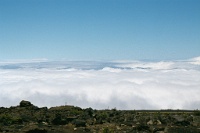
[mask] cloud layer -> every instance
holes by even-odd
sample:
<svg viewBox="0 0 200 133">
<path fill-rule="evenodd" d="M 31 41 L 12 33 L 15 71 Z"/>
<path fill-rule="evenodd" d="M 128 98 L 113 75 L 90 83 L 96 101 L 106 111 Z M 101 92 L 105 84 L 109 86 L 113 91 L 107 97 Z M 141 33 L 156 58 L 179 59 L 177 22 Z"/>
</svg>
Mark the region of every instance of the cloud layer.
<svg viewBox="0 0 200 133">
<path fill-rule="evenodd" d="M 192 59 L 183 61 L 155 62 L 127 61 L 95 62 L 87 61 L 89 62 L 57 61 L 51 61 L 43 60 L 45 61 L 9 62 L 0 62 L 0 106 L 7 106 L 17 105 L 22 99 L 29 100 L 34 104 L 40 106 L 57 106 L 67 104 L 83 107 L 90 107 L 99 109 L 112 108 L 116 107 L 118 109 L 195 109 L 200 108 L 200 100 L 199 96 L 200 92 L 200 70 L 199 57 Z"/>
</svg>

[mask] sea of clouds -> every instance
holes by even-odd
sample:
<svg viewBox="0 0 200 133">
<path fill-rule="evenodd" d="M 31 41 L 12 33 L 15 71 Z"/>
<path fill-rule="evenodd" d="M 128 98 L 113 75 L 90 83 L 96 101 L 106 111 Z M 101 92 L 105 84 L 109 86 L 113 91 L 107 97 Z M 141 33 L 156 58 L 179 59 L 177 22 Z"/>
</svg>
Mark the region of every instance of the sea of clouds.
<svg viewBox="0 0 200 133">
<path fill-rule="evenodd" d="M 85 108 L 90 107 L 98 109 L 116 108 L 119 109 L 200 109 L 200 56 L 192 59 L 175 61 L 105 61 L 50 61 L 46 60 L 16 61 L 6 61 L 0 62 L 0 106 L 4 106 L 6 107 L 18 105 L 22 99 L 31 101 L 35 105 L 40 106 L 49 106 L 47 107 L 65 105 L 65 104 L 79 106 Z"/>
</svg>

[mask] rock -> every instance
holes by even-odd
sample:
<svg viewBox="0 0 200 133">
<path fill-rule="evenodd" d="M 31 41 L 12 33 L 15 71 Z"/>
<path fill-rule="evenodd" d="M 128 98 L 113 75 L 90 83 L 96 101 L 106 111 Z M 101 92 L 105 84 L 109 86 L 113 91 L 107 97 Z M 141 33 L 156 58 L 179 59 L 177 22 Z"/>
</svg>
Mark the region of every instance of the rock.
<svg viewBox="0 0 200 133">
<path fill-rule="evenodd" d="M 23 100 L 20 102 L 20 107 L 28 107 L 33 106 L 31 103 L 31 102 Z"/>
<path fill-rule="evenodd" d="M 160 120 L 157 120 L 157 125 L 161 125 L 162 124 Z"/>
<path fill-rule="evenodd" d="M 85 127 L 86 125 L 86 121 L 85 120 L 81 120 L 77 119 L 72 122 L 76 127 Z"/>
<path fill-rule="evenodd" d="M 43 125 L 48 125 L 48 123 L 46 122 L 42 122 Z"/>
<path fill-rule="evenodd" d="M 182 121 L 180 122 L 173 123 L 177 126 L 189 126 L 190 124 L 190 122 L 188 121 Z"/>
<path fill-rule="evenodd" d="M 178 122 L 180 122 L 184 121 L 184 117 L 180 115 L 174 115 L 173 118 Z"/>
<path fill-rule="evenodd" d="M 164 131 L 166 133 L 168 133 L 168 129 L 170 128 L 166 127 L 165 126 Z"/>
<path fill-rule="evenodd" d="M 155 133 L 166 133 L 163 131 L 158 131 Z"/>
<path fill-rule="evenodd" d="M 75 127 L 76 126 L 70 123 L 65 125 L 64 126 L 65 129 L 73 130 Z"/>
<path fill-rule="evenodd" d="M 66 119 L 67 123 L 69 123 L 78 118 L 76 117 L 67 117 Z"/>
<path fill-rule="evenodd" d="M 149 131 L 150 129 L 148 126 L 144 125 L 138 125 L 137 128 L 138 131 Z"/>
<path fill-rule="evenodd" d="M 65 118 L 64 120 L 61 115 L 62 114 L 56 114 L 55 118 L 52 120 L 52 123 L 55 125 L 66 125 L 68 123 Z"/>
<path fill-rule="evenodd" d="M 94 125 L 96 122 L 96 118 L 94 118 L 93 121 Z"/>
<path fill-rule="evenodd" d="M 121 124 L 120 126 L 127 126 L 125 124 Z"/>
<path fill-rule="evenodd" d="M 43 129 L 32 129 L 34 130 L 30 130 L 25 133 L 47 133 L 47 130 Z"/>
<path fill-rule="evenodd" d="M 154 128 L 153 132 L 155 133 L 164 132 L 165 128 L 163 127 L 156 127 L 158 128 Z"/>
<path fill-rule="evenodd" d="M 153 125 L 153 121 L 151 120 L 147 122 L 147 125 Z"/>
<path fill-rule="evenodd" d="M 118 126 L 116 126 L 116 129 L 118 130 L 122 129 Z"/>
<path fill-rule="evenodd" d="M 86 126 L 85 130 L 86 132 L 90 132 L 91 131 L 89 127 L 88 129 Z"/>
</svg>

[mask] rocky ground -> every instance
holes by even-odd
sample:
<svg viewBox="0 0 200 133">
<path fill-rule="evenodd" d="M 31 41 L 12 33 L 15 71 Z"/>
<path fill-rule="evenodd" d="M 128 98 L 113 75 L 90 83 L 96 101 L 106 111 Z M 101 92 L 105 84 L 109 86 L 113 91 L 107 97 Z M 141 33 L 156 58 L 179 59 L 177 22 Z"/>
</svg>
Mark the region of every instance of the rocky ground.
<svg viewBox="0 0 200 133">
<path fill-rule="evenodd" d="M 7 133 L 82 133 L 86 132 L 90 133 L 200 133 L 200 111 L 174 110 L 161 110 L 157 111 L 137 110 L 118 110 L 114 109 L 108 110 L 93 110 L 92 108 L 82 109 L 79 107 L 70 106 L 66 105 L 66 106 L 53 107 L 48 109 L 47 107 L 40 108 L 34 105 L 27 101 L 21 101 L 19 106 L 12 107 L 8 108 L 0 107 L 0 132 Z"/>
</svg>

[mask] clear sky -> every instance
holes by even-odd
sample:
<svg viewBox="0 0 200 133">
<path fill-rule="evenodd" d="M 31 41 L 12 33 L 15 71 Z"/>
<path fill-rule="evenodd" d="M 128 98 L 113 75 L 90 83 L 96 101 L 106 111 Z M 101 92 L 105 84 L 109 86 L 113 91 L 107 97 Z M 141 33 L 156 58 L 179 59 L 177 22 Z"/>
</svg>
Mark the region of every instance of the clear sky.
<svg viewBox="0 0 200 133">
<path fill-rule="evenodd" d="M 34 59 L 39 58 L 56 59 L 79 60 L 116 60 L 120 59 L 131 60 L 147 59 L 154 60 L 185 59 L 200 56 L 200 0 L 0 0 L 0 60 L 17 59 Z"/>
</svg>

